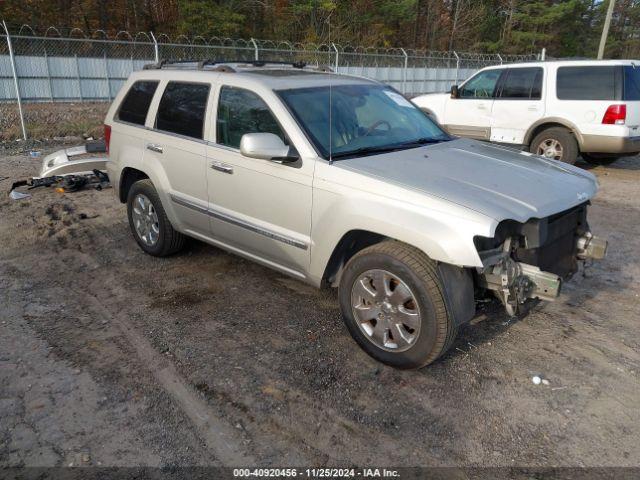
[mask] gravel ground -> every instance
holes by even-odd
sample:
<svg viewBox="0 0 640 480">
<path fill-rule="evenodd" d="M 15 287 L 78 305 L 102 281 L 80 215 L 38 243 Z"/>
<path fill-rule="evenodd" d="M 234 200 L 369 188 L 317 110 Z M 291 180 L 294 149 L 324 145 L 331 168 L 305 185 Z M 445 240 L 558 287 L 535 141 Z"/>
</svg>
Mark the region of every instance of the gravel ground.
<svg viewBox="0 0 640 480">
<path fill-rule="evenodd" d="M 429 367 L 416 371 L 398 371 L 374 362 L 355 345 L 343 325 L 334 292 L 315 289 L 210 246 L 192 240 L 182 254 L 161 260 L 143 254 L 129 233 L 124 206 L 117 203 L 111 191 L 59 194 L 49 189 L 34 190 L 31 200 L 0 200 L 0 322 L 0 466 L 106 465 L 248 465 L 559 466 L 640 466 L 640 339 L 637 328 L 640 315 L 640 158 L 635 158 L 592 169 L 603 186 L 590 211 L 592 228 L 610 239 L 610 256 L 568 282 L 556 303 L 536 305 L 529 313 L 511 321 L 494 302 L 484 306 L 472 323 L 463 329 L 449 354 Z M 3 156 L 0 165 L 0 189 L 8 189 L 12 179 L 33 175 L 40 163 L 23 155 Z M 549 380 L 549 385 L 533 385 L 534 374 Z"/>
</svg>

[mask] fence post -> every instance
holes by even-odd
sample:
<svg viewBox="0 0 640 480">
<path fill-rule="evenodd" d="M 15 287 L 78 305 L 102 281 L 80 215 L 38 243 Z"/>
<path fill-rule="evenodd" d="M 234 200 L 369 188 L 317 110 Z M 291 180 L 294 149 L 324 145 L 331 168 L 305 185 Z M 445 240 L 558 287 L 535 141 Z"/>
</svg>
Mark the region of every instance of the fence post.
<svg viewBox="0 0 640 480">
<path fill-rule="evenodd" d="M 82 86 L 81 81 L 80 71 L 79 64 L 78 55 L 74 54 L 75 59 L 76 71 L 76 77 L 78 84 L 80 101 L 83 102 Z"/>
<path fill-rule="evenodd" d="M 403 54 L 404 58 L 404 64 L 402 80 L 402 93 L 406 95 L 406 83 L 407 79 L 408 63 L 408 56 L 406 52 L 403 48 L 400 48 Z"/>
<path fill-rule="evenodd" d="M 545 61 L 546 59 L 546 48 L 542 48 L 541 55 L 540 57 L 541 61 Z"/>
<path fill-rule="evenodd" d="M 159 47 L 156 38 L 153 33 L 154 32 L 150 32 L 150 34 L 154 44 L 154 50 L 155 62 L 156 64 L 160 63 Z"/>
<path fill-rule="evenodd" d="M 456 51 L 453 51 L 453 53 L 456 59 L 456 64 L 455 83 L 453 84 L 457 85 L 458 83 L 459 76 L 460 58 Z"/>
<path fill-rule="evenodd" d="M 110 85 L 109 68 L 106 51 L 104 53 L 104 60 L 105 74 L 107 86 L 107 87 L 108 98 L 110 102 L 112 100 L 111 93 Z"/>
<path fill-rule="evenodd" d="M 53 93 L 53 89 L 51 76 L 49 62 L 49 58 L 47 53 L 45 49 L 45 56 L 46 70 L 49 89 L 50 96 L 50 101 L 53 102 L 54 100 Z"/>
<path fill-rule="evenodd" d="M 254 57 L 255 61 L 258 61 L 259 59 L 259 51 L 257 43 L 254 38 L 250 38 L 250 41 L 254 47 Z"/>
<path fill-rule="evenodd" d="M 26 131 L 23 113 L 20 93 L 14 54 L 9 32 L 5 21 L 3 19 L 2 23 L 5 31 L 10 57 L 15 88 L 18 107 L 22 131 L 24 140 L 27 140 L 27 136 Z"/>
<path fill-rule="evenodd" d="M 503 63 L 503 59 L 499 53 L 496 54 L 500 62 L 500 65 L 504 64 Z"/>
<path fill-rule="evenodd" d="M 335 73 L 338 73 L 339 59 L 339 51 L 336 46 L 332 41 L 331 45 L 335 52 L 335 62 L 334 69 Z"/>
</svg>

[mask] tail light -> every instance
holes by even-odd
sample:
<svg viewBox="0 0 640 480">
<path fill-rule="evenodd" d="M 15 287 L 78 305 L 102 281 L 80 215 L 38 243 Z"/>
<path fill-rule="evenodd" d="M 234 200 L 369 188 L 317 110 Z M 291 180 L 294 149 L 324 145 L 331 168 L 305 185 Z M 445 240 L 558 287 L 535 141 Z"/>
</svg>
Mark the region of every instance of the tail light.
<svg viewBox="0 0 640 480">
<path fill-rule="evenodd" d="M 111 134 L 111 127 L 112 126 L 104 124 L 104 139 L 106 148 L 106 152 L 109 153 Z"/>
<path fill-rule="evenodd" d="M 619 105 L 613 105 L 609 106 L 604 115 L 602 120 L 602 124 L 607 124 L 624 125 L 626 118 L 626 104 L 621 104 Z"/>
</svg>

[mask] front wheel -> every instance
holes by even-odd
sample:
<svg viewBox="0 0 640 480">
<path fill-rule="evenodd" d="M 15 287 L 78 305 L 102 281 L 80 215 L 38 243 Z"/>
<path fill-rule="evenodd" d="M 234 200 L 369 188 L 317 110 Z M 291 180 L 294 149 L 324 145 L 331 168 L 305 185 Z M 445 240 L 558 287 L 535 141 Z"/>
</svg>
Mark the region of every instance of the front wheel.
<svg viewBox="0 0 640 480">
<path fill-rule="evenodd" d="M 530 152 L 544 157 L 561 161 L 566 163 L 573 164 L 576 162 L 579 150 L 577 142 L 574 136 L 569 130 L 559 127 L 552 127 L 544 130 L 535 136 L 530 145 Z"/>
<path fill-rule="evenodd" d="M 384 363 L 399 368 L 417 368 L 431 363 L 447 351 L 458 332 L 446 307 L 444 288 L 438 272 L 436 263 L 414 247 L 395 241 L 386 241 L 362 250 L 349 260 L 342 275 L 339 290 L 340 305 L 345 322 L 353 338 L 372 357 Z"/>
</svg>

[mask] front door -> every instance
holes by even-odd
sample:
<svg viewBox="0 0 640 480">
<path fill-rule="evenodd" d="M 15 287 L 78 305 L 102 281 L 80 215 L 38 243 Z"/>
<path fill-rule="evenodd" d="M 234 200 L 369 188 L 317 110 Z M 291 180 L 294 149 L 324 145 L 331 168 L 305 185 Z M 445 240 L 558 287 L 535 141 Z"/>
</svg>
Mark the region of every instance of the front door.
<svg viewBox="0 0 640 480">
<path fill-rule="evenodd" d="M 495 90 L 503 69 L 491 69 L 480 72 L 466 82 L 460 87 L 458 98 L 451 98 L 446 101 L 443 124 L 449 133 L 455 135 L 489 141 L 491 128 L 491 115 Z"/>
<path fill-rule="evenodd" d="M 207 171 L 211 224 L 211 236 L 231 249 L 298 276 L 308 269 L 310 250 L 313 164 L 301 160 L 291 164 L 285 164 L 242 156 L 239 150 L 241 137 L 247 133 L 263 132 L 274 133 L 286 142 L 290 141 L 263 99 L 251 90 L 229 86 L 222 86 L 219 93 L 216 116 L 216 143 L 207 147 Z"/>
</svg>

